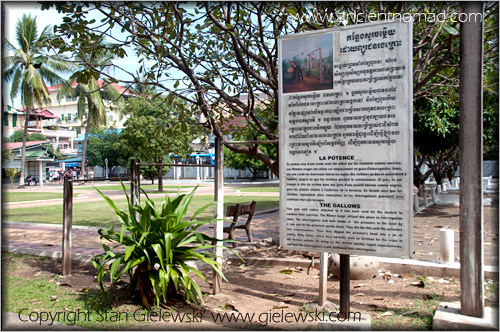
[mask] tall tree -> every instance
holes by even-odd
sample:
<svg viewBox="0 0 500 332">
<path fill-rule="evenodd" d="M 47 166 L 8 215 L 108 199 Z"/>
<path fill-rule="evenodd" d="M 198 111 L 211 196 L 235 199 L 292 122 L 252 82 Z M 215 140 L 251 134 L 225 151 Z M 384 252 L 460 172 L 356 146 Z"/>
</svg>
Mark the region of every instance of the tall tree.
<svg viewBox="0 0 500 332">
<path fill-rule="evenodd" d="M 128 100 L 123 112 L 131 117 L 124 122 L 125 129 L 120 133 L 120 147 L 131 155 L 137 156 L 143 162 L 166 163 L 171 161 L 169 157 L 170 154 L 182 156 L 189 154 L 192 150 L 189 144 L 194 138 L 189 132 L 182 131 L 180 127 L 175 127 L 174 124 L 178 121 L 175 116 L 175 109 L 172 109 L 169 104 L 164 102 L 159 98 L 153 101 L 151 99 L 142 97 L 136 97 Z M 155 132 L 160 122 L 164 128 L 170 127 L 170 134 L 157 135 Z M 158 187 L 159 191 L 163 191 L 162 172 L 162 167 L 157 165 L 159 183 Z"/>
<path fill-rule="evenodd" d="M 443 179 L 446 178 L 448 173 L 455 173 L 458 166 L 458 142 L 459 128 L 458 123 L 459 115 L 457 95 L 449 95 L 448 98 L 436 97 L 420 98 L 414 104 L 414 144 L 415 148 L 414 165 L 414 184 L 421 189 L 426 179 L 433 174 L 438 184 L 441 184 Z M 418 191 L 423 194 L 423 189 Z M 426 169 L 421 168 L 426 165 Z"/>
<path fill-rule="evenodd" d="M 385 19 L 396 14 L 414 16 L 413 68 L 414 76 L 414 99 L 451 95 L 458 85 L 458 42 L 460 37 L 457 2 L 419 3 L 387 2 L 219 2 L 181 3 L 177 2 L 147 3 L 132 3 L 100 2 L 88 6 L 78 3 L 62 3 L 56 5 L 57 9 L 66 15 L 66 22 L 57 29 L 66 36 L 72 37 L 69 43 L 60 45 L 62 51 L 83 45 L 103 35 L 113 35 L 115 44 L 112 52 L 123 58 L 127 49 L 132 48 L 139 57 L 140 71 L 146 73 L 151 82 L 161 92 L 167 91 L 188 101 L 194 106 L 192 110 L 201 111 L 209 123 L 211 131 L 225 142 L 227 115 L 243 115 L 251 128 L 270 140 L 278 140 L 278 105 L 275 101 L 278 95 L 278 63 L 277 41 L 279 36 L 289 34 Z M 498 15 L 498 2 L 486 4 L 484 20 L 485 26 L 486 55 L 494 57 L 498 54 L 498 19 L 489 19 Z M 277 175 L 279 171 L 278 159 L 272 158 L 255 144 L 227 145 L 232 151 L 254 155 Z M 92 12 L 96 12 L 103 16 L 102 26 L 88 26 L 86 16 Z M 179 93 L 178 87 L 187 87 L 192 94 Z M 123 38 L 118 37 L 112 31 L 118 27 L 123 33 Z M 248 95 L 248 102 L 241 101 L 242 95 Z M 267 107 L 255 108 L 260 103 Z"/>
<path fill-rule="evenodd" d="M 77 106 L 78 116 L 82 122 L 86 121 L 85 135 L 83 143 L 82 156 L 81 179 L 85 176 L 86 155 L 89 133 L 91 126 L 98 128 L 99 126 L 107 126 L 106 109 L 116 107 L 120 110 L 123 106 L 124 100 L 113 84 L 108 81 L 99 81 L 94 69 L 101 70 L 108 70 L 112 64 L 113 55 L 109 54 L 106 50 L 106 43 L 100 41 L 85 48 L 78 49 L 75 53 L 75 58 L 82 68 L 72 75 L 68 81 L 63 85 L 57 96 L 58 100 L 65 96 L 71 95 L 78 98 Z M 112 100 L 109 106 L 105 105 L 103 99 Z M 77 85 L 73 87 L 75 77 Z"/>
<path fill-rule="evenodd" d="M 99 166 L 103 168 L 105 167 L 105 159 L 107 159 L 110 166 L 119 166 L 126 167 L 128 163 L 128 159 L 124 154 L 122 150 L 116 147 L 120 139 L 120 131 L 116 129 L 91 128 L 89 134 L 87 149 L 88 163 L 89 166 Z"/>
<path fill-rule="evenodd" d="M 63 58 L 48 53 L 48 42 L 53 36 L 51 32 L 51 27 L 47 26 L 39 33 L 36 21 L 36 17 L 26 16 L 25 14 L 16 22 L 16 46 L 5 39 L 6 48 L 14 54 L 4 57 L 4 82 L 12 82 L 10 94 L 11 100 L 19 96 L 24 110 L 26 114 L 25 119 L 22 143 L 20 178 L 19 187 L 24 187 L 26 144 L 28 133 L 28 123 L 30 113 L 34 111 L 36 107 L 41 108 L 45 106 L 50 105 L 51 101 L 47 89 L 47 84 L 52 85 L 60 83 L 64 80 L 59 74 L 71 73 L 73 66 Z"/>
<path fill-rule="evenodd" d="M 23 140 L 24 134 L 24 130 L 19 129 L 21 130 L 17 130 L 10 136 L 9 136 L 7 140 L 4 141 L 8 142 L 22 142 Z M 37 133 L 31 133 L 33 134 L 28 134 L 27 139 L 27 141 L 44 141 L 49 140 L 43 134 Z"/>
</svg>

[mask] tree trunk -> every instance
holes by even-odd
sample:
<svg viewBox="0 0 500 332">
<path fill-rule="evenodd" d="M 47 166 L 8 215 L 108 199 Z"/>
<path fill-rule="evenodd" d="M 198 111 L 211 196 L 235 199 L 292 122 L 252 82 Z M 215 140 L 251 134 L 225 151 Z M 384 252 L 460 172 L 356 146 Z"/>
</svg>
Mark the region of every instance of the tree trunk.
<svg viewBox="0 0 500 332">
<path fill-rule="evenodd" d="M 89 132 L 90 128 L 90 119 L 88 115 L 87 120 L 85 136 L 83 144 L 82 153 L 82 159 L 81 168 L 80 179 L 84 179 L 85 177 L 85 169 L 86 153 L 88 137 Z"/>
<path fill-rule="evenodd" d="M 137 275 L 137 285 L 139 289 L 142 303 L 148 310 L 152 308 L 151 307 L 155 302 L 155 298 L 153 286 L 149 277 L 149 262 L 139 264 L 136 271 Z"/>
<path fill-rule="evenodd" d="M 436 179 L 436 184 L 439 185 L 443 184 L 442 183 L 442 179 L 443 179 L 440 173 L 438 172 L 437 171 L 434 175 L 435 181 Z"/>
<path fill-rule="evenodd" d="M 26 114 L 25 115 L 25 120 L 23 136 L 21 155 L 21 159 L 20 178 L 18 188 L 24 188 L 25 186 L 24 180 L 25 174 L 25 162 L 26 148 L 26 144 L 28 132 L 28 128 L 29 116 L 30 112 L 29 108 L 25 107 Z"/>
<path fill-rule="evenodd" d="M 140 263 L 135 272 L 137 275 L 137 287 L 139 288 L 141 299 L 142 304 L 149 310 L 151 309 L 151 306 L 155 305 L 156 299 L 154 288 L 151 281 L 149 274 L 152 269 L 150 262 Z M 171 298 L 173 295 L 177 294 L 175 287 L 172 282 L 169 282 L 167 289 L 167 298 Z M 161 299 L 162 295 L 158 294 Z"/>
<path fill-rule="evenodd" d="M 257 170 L 256 173 L 254 169 L 250 169 L 251 174 L 252 172 L 252 176 L 250 180 L 251 181 L 255 181 L 257 178 L 257 176 L 260 171 L 261 170 Z"/>
</svg>

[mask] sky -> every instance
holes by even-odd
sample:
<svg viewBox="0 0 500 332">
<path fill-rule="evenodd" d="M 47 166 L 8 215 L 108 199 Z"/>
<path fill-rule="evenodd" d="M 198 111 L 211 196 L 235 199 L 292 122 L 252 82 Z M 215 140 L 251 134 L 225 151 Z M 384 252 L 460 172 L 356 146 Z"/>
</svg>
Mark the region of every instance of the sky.
<svg viewBox="0 0 500 332">
<path fill-rule="evenodd" d="M 5 7 L 5 39 L 16 45 L 15 30 L 16 22 L 21 18 L 23 14 L 30 15 L 36 18 L 39 33 L 46 25 L 55 25 L 63 23 L 62 16 L 54 9 L 41 11 L 41 5 L 35 2 L 14 1 L 9 1 L 4 3 Z M 134 72 L 139 69 L 138 60 L 132 52 L 128 52 L 129 56 L 123 59 L 118 59 L 113 63 L 128 69 L 132 72 Z M 9 87 L 10 83 L 4 83 L 4 91 L 5 103 L 16 108 L 22 108 L 20 98 L 16 98 L 12 103 L 9 95 L 10 91 Z M 118 70 L 116 79 L 120 79 Z"/>
</svg>

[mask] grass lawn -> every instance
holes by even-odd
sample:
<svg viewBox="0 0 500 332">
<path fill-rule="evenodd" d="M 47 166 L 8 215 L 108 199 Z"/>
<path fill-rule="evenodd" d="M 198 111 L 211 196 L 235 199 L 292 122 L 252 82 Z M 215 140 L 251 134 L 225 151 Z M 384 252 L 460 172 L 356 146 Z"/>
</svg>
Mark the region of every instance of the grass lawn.
<svg viewBox="0 0 500 332">
<path fill-rule="evenodd" d="M 236 190 L 240 190 L 242 192 L 279 192 L 279 187 L 237 187 L 232 189 Z"/>
<path fill-rule="evenodd" d="M 118 226 L 119 222 L 113 209 L 103 200 L 103 201 L 78 203 L 74 202 L 73 207 L 73 225 L 104 227 L 108 227 L 112 225 Z M 41 207 L 6 209 L 3 212 L 3 220 L 12 221 L 48 223 L 61 224 L 63 216 L 62 202 L 60 205 L 53 205 Z M 225 210 L 228 204 L 232 204 L 241 203 L 245 204 L 255 200 L 257 203 L 256 210 L 262 210 L 273 207 L 279 206 L 279 197 L 243 196 L 225 196 Z M 206 196 L 194 196 L 188 211 L 187 215 L 192 216 L 194 212 L 203 206 L 213 202 L 213 196 L 208 195 Z M 199 218 L 209 220 L 213 218 L 214 208 L 210 207 Z M 120 209 L 126 209 L 126 198 L 114 200 L 116 206 Z M 158 207 L 165 197 L 157 197 L 152 199 Z"/>
<path fill-rule="evenodd" d="M 135 313 L 140 316 L 146 314 L 146 310 L 134 305 L 121 303 L 119 307 L 115 308 L 110 300 L 106 301 L 99 290 L 79 287 L 74 289 L 61 278 L 59 274 L 43 275 L 39 272 L 29 278 L 22 278 L 16 277 L 16 269 L 21 266 L 34 265 L 38 268 L 43 265 L 47 258 L 34 256 L 5 253 L 2 256 L 2 267 L 6 267 L 2 272 L 2 285 L 8 285 L 8 290 L 2 293 L 2 310 L 31 317 L 36 320 L 39 316 L 49 324 L 54 321 L 70 325 L 75 325 L 94 330 L 119 330 L 129 329 L 136 330 L 146 328 L 144 323 L 133 319 L 120 321 L 109 319 L 107 314 L 118 313 L 132 317 Z M 29 324 L 26 328 L 30 328 Z"/>
<path fill-rule="evenodd" d="M 2 203 L 18 202 L 27 201 L 47 200 L 52 199 L 63 199 L 63 193 L 57 193 L 35 192 L 2 192 Z M 74 196 L 78 196 L 75 193 Z"/>
</svg>

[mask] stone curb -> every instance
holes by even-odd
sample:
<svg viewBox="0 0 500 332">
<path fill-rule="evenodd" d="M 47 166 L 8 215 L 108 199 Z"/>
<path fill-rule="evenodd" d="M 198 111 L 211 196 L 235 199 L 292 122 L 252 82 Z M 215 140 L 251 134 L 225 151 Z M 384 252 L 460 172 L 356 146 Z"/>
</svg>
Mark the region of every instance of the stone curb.
<svg viewBox="0 0 500 332">
<path fill-rule="evenodd" d="M 77 326 L 56 322 L 45 322 L 41 323 L 36 321 L 34 322 L 30 320 L 28 316 L 18 314 L 4 311 L 2 311 L 2 325 L 1 323 L 2 330 L 19 331 L 38 331 L 42 330 L 47 331 L 91 331 L 88 329 Z"/>
<path fill-rule="evenodd" d="M 63 225 L 61 224 L 38 223 L 27 222 L 7 221 L 2 221 L 2 224 L 9 225 L 34 226 L 33 227 L 56 228 L 58 228 L 62 229 Z M 107 229 L 105 227 L 87 226 L 78 226 L 72 225 L 72 229 L 94 230 L 105 229 Z"/>
<path fill-rule="evenodd" d="M 62 251 L 44 250 L 35 249 L 11 246 L 2 245 L 2 252 L 16 253 L 21 254 L 26 254 L 44 257 L 54 258 L 58 259 L 62 258 Z M 92 265 L 92 259 L 93 255 L 74 253 L 72 253 L 72 261 L 76 261 L 91 265 Z"/>
<path fill-rule="evenodd" d="M 438 331 L 453 331 L 451 330 L 459 331 L 467 330 L 474 331 L 485 330 L 498 331 L 499 327 L 499 323 L 498 308 L 484 307 L 484 317 L 482 318 L 467 316 L 460 314 L 460 302 L 441 302 L 438 306 L 433 319 L 433 330 Z"/>
<path fill-rule="evenodd" d="M 413 273 L 421 275 L 440 277 L 451 277 L 460 278 L 460 266 L 457 262 L 455 266 L 448 266 L 437 263 L 427 261 L 405 260 L 402 262 L 394 262 L 384 258 L 379 258 L 380 266 L 383 269 L 388 270 L 400 274 L 409 274 Z M 275 258 L 245 257 L 244 260 L 246 265 L 268 265 L 291 266 L 309 267 L 311 264 L 311 260 L 307 259 Z M 485 278 L 498 280 L 499 274 L 497 266 L 484 266 L 484 274 Z M 315 261 L 314 267 L 319 269 L 319 259 Z M 232 258 L 238 259 L 234 255 Z"/>
</svg>

